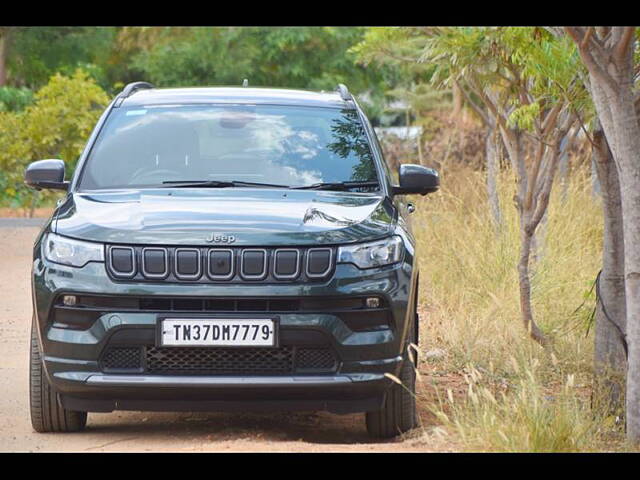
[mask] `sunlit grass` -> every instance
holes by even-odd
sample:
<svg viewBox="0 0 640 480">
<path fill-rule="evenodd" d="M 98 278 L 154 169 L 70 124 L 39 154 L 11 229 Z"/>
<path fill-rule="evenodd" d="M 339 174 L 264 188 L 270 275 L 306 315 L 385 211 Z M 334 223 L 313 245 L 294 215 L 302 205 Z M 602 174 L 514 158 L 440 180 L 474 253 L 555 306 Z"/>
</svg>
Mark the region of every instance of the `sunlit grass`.
<svg viewBox="0 0 640 480">
<path fill-rule="evenodd" d="M 588 322 L 596 301 L 591 289 L 601 263 L 602 219 L 600 200 L 592 196 L 589 171 L 574 171 L 564 196 L 559 182 L 554 187 L 547 218 L 539 233 L 536 259 L 532 259 L 532 299 L 535 321 L 552 340 L 553 348 L 547 352 L 527 336 L 520 315 L 518 277 L 519 234 L 517 213 L 513 201 L 515 182 L 509 171 L 502 173 L 499 182 L 503 224 L 496 230 L 490 215 L 483 173 L 464 169 L 450 172 L 443 178 L 441 191 L 418 201 L 414 221 L 420 258 L 422 320 L 421 351 L 438 348 L 446 351 L 445 361 L 437 366 L 442 371 L 467 376 L 468 394 L 451 402 L 445 392 L 439 392 L 441 401 L 435 403 L 432 395 L 425 399 L 451 432 L 458 434 L 466 447 L 473 450 L 526 451 L 570 451 L 594 449 L 607 421 L 591 409 L 590 398 L 593 346 L 593 328 L 588 335 Z M 500 391 L 493 391 L 494 385 L 501 385 Z"/>
</svg>

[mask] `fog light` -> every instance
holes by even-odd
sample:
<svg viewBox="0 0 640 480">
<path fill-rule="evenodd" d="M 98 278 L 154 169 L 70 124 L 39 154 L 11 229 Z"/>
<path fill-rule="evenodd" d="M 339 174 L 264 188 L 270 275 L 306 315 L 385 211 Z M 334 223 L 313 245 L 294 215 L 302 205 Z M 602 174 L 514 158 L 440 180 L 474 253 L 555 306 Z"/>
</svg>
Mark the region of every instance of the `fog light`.
<svg viewBox="0 0 640 480">
<path fill-rule="evenodd" d="M 66 306 L 72 306 L 76 305 L 77 301 L 77 297 L 74 295 L 64 295 L 63 298 L 63 304 Z"/>
<path fill-rule="evenodd" d="M 379 308 L 381 304 L 380 299 L 377 297 L 370 297 L 366 298 L 365 303 L 367 308 Z"/>
</svg>

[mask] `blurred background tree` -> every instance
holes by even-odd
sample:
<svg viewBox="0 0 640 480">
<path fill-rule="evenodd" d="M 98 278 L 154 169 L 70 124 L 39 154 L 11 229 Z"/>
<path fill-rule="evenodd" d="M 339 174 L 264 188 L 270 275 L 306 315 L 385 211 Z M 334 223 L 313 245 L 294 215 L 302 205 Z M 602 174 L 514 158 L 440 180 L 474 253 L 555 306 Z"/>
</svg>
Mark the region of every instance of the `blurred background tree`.
<svg viewBox="0 0 640 480">
<path fill-rule="evenodd" d="M 32 161 L 48 158 L 60 158 L 66 161 L 67 179 L 72 174 L 79 156 L 98 118 L 109 101 L 109 97 L 99 85 L 82 70 L 78 70 L 70 76 L 54 75 L 47 84 L 35 93 L 33 103 L 22 110 L 0 112 L 0 185 L 2 189 L 5 203 L 15 207 L 28 205 L 31 210 L 44 201 L 55 198 L 56 194 L 52 192 L 41 192 L 36 195 L 23 184 L 24 169 Z"/>
</svg>

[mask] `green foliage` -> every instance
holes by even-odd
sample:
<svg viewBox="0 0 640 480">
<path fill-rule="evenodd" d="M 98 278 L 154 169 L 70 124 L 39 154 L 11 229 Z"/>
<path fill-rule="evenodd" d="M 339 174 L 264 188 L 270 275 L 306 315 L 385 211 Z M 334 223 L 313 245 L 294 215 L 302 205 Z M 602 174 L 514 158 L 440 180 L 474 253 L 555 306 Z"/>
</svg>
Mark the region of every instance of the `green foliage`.
<svg viewBox="0 0 640 480">
<path fill-rule="evenodd" d="M 33 99 L 33 93 L 30 89 L 24 88 L 18 88 L 6 86 L 0 88 L 0 112 L 13 111 L 20 111 L 32 103 Z"/>
<path fill-rule="evenodd" d="M 413 111 L 422 112 L 444 107 L 449 105 L 450 101 L 446 98 L 448 93 L 435 89 L 428 84 L 422 83 L 418 83 L 406 88 L 398 87 L 387 92 L 389 96 L 396 98 L 405 102 L 409 105 Z"/>
<path fill-rule="evenodd" d="M 393 87 L 385 91 L 386 96 L 404 101 L 413 112 L 424 112 L 441 107 L 449 103 L 450 95 L 448 91 L 437 91 L 430 83 L 436 67 L 431 63 L 420 61 L 420 56 L 426 45 L 428 28 L 371 27 L 367 29 L 361 42 L 353 46 L 349 51 L 355 55 L 358 62 L 369 68 L 387 68 L 394 72 L 385 86 Z"/>
<path fill-rule="evenodd" d="M 502 31 L 499 38 L 510 55 L 509 61 L 520 70 L 522 77 L 529 82 L 528 89 L 531 95 L 544 105 L 548 106 L 558 102 L 566 102 L 576 111 L 588 116 L 593 114 L 589 95 L 580 79 L 580 75 L 586 75 L 586 71 L 573 41 L 567 37 L 555 37 L 543 29 L 533 28 L 507 28 Z"/>
<path fill-rule="evenodd" d="M 514 110 L 509 117 L 508 124 L 511 127 L 516 127 L 523 130 L 532 130 L 533 128 L 534 121 L 540 114 L 540 103 L 536 102 L 523 105 Z"/>
<path fill-rule="evenodd" d="M 78 67 L 85 70 L 102 85 L 106 86 L 105 70 L 107 66 L 107 61 L 116 31 L 114 27 L 11 27 L 9 34 L 8 61 L 7 61 L 11 84 L 36 88 L 46 84 L 50 76 L 58 72 L 71 76 Z"/>
<path fill-rule="evenodd" d="M 407 27 L 372 27 L 367 29 L 361 41 L 349 50 L 356 55 L 359 62 L 365 65 L 390 65 L 401 70 L 404 76 L 409 75 L 414 82 L 432 70 L 431 65 L 419 61 L 419 54 L 424 49 L 426 40 L 425 34 L 430 29 Z"/>
<path fill-rule="evenodd" d="M 240 85 L 244 77 L 248 78 L 251 85 L 319 89 L 333 89 L 338 82 L 347 82 L 353 91 L 363 91 L 372 86 L 378 75 L 354 63 L 355 56 L 347 50 L 362 37 L 362 28 L 316 27 L 289 27 L 285 28 L 259 27 L 242 28 L 234 27 L 190 28 L 173 42 L 161 42 L 152 48 L 140 50 L 133 58 L 133 65 L 149 80 L 161 86 L 225 85 Z"/>
<path fill-rule="evenodd" d="M 243 77 L 247 77 L 250 70 L 251 57 L 257 53 L 252 52 L 243 45 L 243 37 L 247 36 L 243 30 L 232 28 L 193 28 L 187 37 L 169 43 L 163 42 L 149 49 L 142 50 L 133 57 L 132 66 L 140 72 L 144 78 L 160 87 L 232 84 L 240 85 Z"/>
<path fill-rule="evenodd" d="M 557 102 L 567 103 L 574 110 L 582 113 L 585 122 L 592 113 L 590 99 L 579 76 L 585 73 L 573 42 L 564 37 L 555 37 L 545 30 L 537 27 L 435 27 L 426 29 L 406 28 L 404 34 L 394 30 L 393 38 L 403 38 L 404 47 L 399 49 L 404 55 L 389 53 L 384 58 L 411 64 L 426 63 L 432 67 L 431 76 L 426 80 L 438 89 L 449 89 L 454 82 L 460 82 L 493 97 L 500 104 L 512 107 L 509 122 L 511 126 L 523 129 L 532 129 L 536 119 Z M 368 49 L 361 46 L 359 51 L 366 58 L 377 58 L 372 51 L 380 39 L 376 39 Z M 413 45 L 413 54 L 408 50 L 407 45 Z M 388 34 L 379 34 L 383 40 Z M 392 47 L 381 45 L 388 51 Z M 416 37 L 423 37 L 421 42 Z"/>
<path fill-rule="evenodd" d="M 47 158 L 60 158 L 66 161 L 68 178 L 72 173 L 78 157 L 99 116 L 109 100 L 106 94 L 85 72 L 78 70 L 72 76 L 67 77 L 57 74 L 50 79 L 49 83 L 36 93 L 33 104 L 18 112 L 0 112 L 0 185 L 2 189 L 2 201 L 13 206 L 24 205 L 30 197 L 32 191 L 23 185 L 24 170 L 31 161 Z M 51 198 L 49 193 L 41 196 L 42 201 Z"/>
<path fill-rule="evenodd" d="M 148 48 L 141 48 L 131 57 L 132 68 L 139 72 L 139 76 L 159 86 L 240 85 L 245 77 L 251 86 L 298 88 L 318 90 L 333 90 L 338 83 L 346 83 L 355 94 L 368 92 L 369 102 L 363 102 L 369 113 L 377 113 L 382 97 L 382 85 L 389 82 L 393 75 L 392 69 L 384 68 L 372 69 L 355 63 L 356 55 L 349 49 L 363 38 L 364 29 L 359 27 L 250 27 L 246 28 L 230 27 L 196 27 L 187 29 L 156 32 L 157 42 Z M 146 44 L 141 38 L 152 33 L 138 32 L 138 39 L 130 43 Z"/>
</svg>

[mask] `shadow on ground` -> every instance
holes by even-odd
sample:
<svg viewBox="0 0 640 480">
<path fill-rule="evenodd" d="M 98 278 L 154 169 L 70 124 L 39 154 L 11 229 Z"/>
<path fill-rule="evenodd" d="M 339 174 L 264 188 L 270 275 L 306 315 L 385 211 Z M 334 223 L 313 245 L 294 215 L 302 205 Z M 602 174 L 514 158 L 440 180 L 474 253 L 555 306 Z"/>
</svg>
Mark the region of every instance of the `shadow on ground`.
<svg viewBox="0 0 640 480">
<path fill-rule="evenodd" d="M 90 414 L 86 432 L 93 434 L 113 434 L 124 435 L 127 439 L 159 435 L 168 435 L 179 438 L 203 437 L 208 440 L 223 441 L 248 439 L 279 442 L 298 441 L 320 444 L 368 444 L 389 443 L 369 438 L 365 428 L 364 415 L 333 415 L 326 413 L 281 413 L 273 414 L 229 413 L 168 413 L 146 412 L 116 412 L 109 414 Z"/>
</svg>

